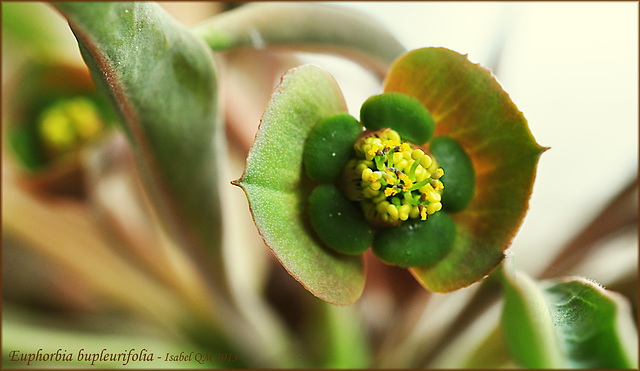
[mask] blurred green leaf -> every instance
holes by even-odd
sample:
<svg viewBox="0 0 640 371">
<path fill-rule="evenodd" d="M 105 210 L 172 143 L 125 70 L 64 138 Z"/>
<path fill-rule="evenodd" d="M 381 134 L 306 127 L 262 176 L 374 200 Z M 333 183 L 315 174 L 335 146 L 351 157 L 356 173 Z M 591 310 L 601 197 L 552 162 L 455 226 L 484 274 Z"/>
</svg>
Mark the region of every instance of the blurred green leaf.
<svg viewBox="0 0 640 371">
<path fill-rule="evenodd" d="M 513 356 L 525 368 L 637 368 L 637 331 L 632 319 L 629 305 L 625 298 L 618 294 L 607 290 L 592 282 L 582 278 L 566 278 L 539 282 L 535 282 L 522 273 L 509 272 L 508 268 L 505 272 L 505 298 L 502 323 L 507 344 Z"/>
<path fill-rule="evenodd" d="M 487 369 L 512 368 L 513 361 L 506 347 L 502 326 L 496 326 L 470 355 L 465 359 L 460 368 L 467 369 Z"/>
<path fill-rule="evenodd" d="M 34 2 L 2 2 L 2 31 L 3 49 L 8 47 L 12 53 L 27 53 L 33 58 L 40 61 L 57 58 L 64 58 L 64 54 L 67 50 L 63 32 L 69 33 L 68 28 L 55 12 L 48 8 L 45 4 Z M 11 54 L 10 58 L 15 57 Z"/>
<path fill-rule="evenodd" d="M 560 345 L 560 340 L 556 337 L 553 320 L 546 301 L 542 292 L 531 279 L 521 273 L 515 277 L 508 277 L 505 287 L 505 300 L 502 320 L 507 346 L 521 365 L 525 367 L 536 368 L 554 368 L 561 367 L 563 363 Z"/>
<path fill-rule="evenodd" d="M 446 292 L 467 286 L 481 279 L 497 266 L 503 258 L 503 253 L 515 235 L 527 210 L 539 157 L 544 149 L 537 144 L 528 127 L 526 120 L 489 71 L 469 61 L 467 57 L 443 48 L 425 48 L 411 51 L 394 62 L 385 80 L 384 92 L 394 91 L 418 98 L 436 120 L 435 137 L 446 135 L 456 140 L 470 156 L 476 175 L 475 195 L 470 204 L 463 211 L 451 214 L 457 225 L 457 234 L 452 251 L 435 265 L 411 269 L 415 275 L 428 289 L 438 292 Z"/>
<path fill-rule="evenodd" d="M 113 113 L 104 97 L 97 93 L 88 71 L 84 65 L 45 60 L 41 61 L 30 61 L 22 65 L 19 72 L 11 83 L 15 87 L 8 101 L 6 113 L 5 138 L 16 162 L 21 165 L 23 172 L 34 173 L 50 169 L 50 165 L 68 166 L 68 154 L 76 152 L 80 148 L 104 134 L 115 119 Z M 47 151 L 47 138 L 43 131 L 43 113 L 60 102 L 69 102 L 77 99 L 90 101 L 93 109 L 89 112 L 97 115 L 105 126 L 86 140 L 76 140 L 70 151 Z M 86 124 L 87 122 L 78 121 L 81 124 Z"/>
<path fill-rule="evenodd" d="M 323 362 L 320 366 L 327 369 L 361 369 L 371 367 L 370 360 L 369 340 L 367 338 L 367 333 L 363 324 L 363 319 L 357 306 L 339 307 L 321 302 L 322 308 L 322 312 L 318 317 L 317 331 L 315 334 L 313 341 L 320 345 L 321 359 Z"/>
<path fill-rule="evenodd" d="M 173 19 L 155 3 L 92 3 L 72 2 L 53 4 L 66 16 L 77 39 L 83 56 L 98 87 L 109 96 L 121 115 L 125 130 L 132 142 L 138 165 L 146 182 L 146 186 L 165 225 L 181 245 L 217 248 L 220 242 L 220 203 L 218 197 L 218 156 L 224 156 L 218 120 L 216 73 L 210 52 L 206 45 Z"/>
<path fill-rule="evenodd" d="M 256 226 L 267 244 L 288 272 L 313 294 L 326 301 L 336 304 L 351 304 L 359 298 L 364 284 L 364 267 L 363 258 L 338 254 L 325 247 L 315 236 L 307 217 L 307 202 L 310 191 L 310 181 L 304 173 L 302 164 L 304 144 L 312 128 L 323 118 L 346 110 L 344 99 L 336 82 L 328 73 L 315 66 L 306 65 L 291 70 L 286 74 L 272 97 L 264 114 L 253 146 L 248 156 L 245 173 L 235 184 L 243 188 L 247 196 Z"/>
<path fill-rule="evenodd" d="M 245 5 L 237 9 L 220 14 L 193 29 L 195 33 L 205 39 L 213 50 L 223 50 L 238 47 L 252 47 L 258 49 L 273 47 L 305 51 L 334 53 L 354 59 L 383 76 L 391 62 L 406 50 L 395 37 L 380 23 L 364 14 L 346 8 L 316 4 L 282 3 L 254 3 Z"/>
</svg>

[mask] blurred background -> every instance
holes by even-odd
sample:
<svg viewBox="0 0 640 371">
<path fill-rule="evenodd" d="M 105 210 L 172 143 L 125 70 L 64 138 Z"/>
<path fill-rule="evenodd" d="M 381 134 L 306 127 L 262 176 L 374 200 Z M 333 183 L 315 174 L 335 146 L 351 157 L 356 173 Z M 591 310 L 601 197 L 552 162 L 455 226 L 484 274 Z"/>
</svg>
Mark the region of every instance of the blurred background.
<svg viewBox="0 0 640 371">
<path fill-rule="evenodd" d="M 304 63 L 315 63 L 332 73 L 342 88 L 352 115 L 357 116 L 361 102 L 382 90 L 377 76 L 338 56 L 246 50 L 216 54 L 228 141 L 228 166 L 220 178 L 226 216 L 224 233 L 226 278 L 230 288 L 226 310 L 207 297 L 206 282 L 187 255 L 163 233 L 141 185 L 125 138 L 109 128 L 111 117 L 105 107 L 104 134 L 89 140 L 80 152 L 46 159 L 47 166 L 26 168 L 7 145 L 9 128 L 22 120 L 30 99 L 41 91 L 25 78 L 48 74 L 40 64 L 84 67 L 74 38 L 63 19 L 48 6 L 37 3 L 3 3 L 2 86 L 3 90 L 2 231 L 3 368 L 25 367 L 8 361 L 10 351 L 35 352 L 40 348 L 77 353 L 78 349 L 121 351 L 145 348 L 163 354 L 195 350 L 237 353 L 241 363 L 156 363 L 152 367 L 268 367 L 311 366 L 462 367 L 499 321 L 499 300 L 481 302 L 479 284 L 445 295 L 427 293 L 405 270 L 388 267 L 370 258 L 364 295 L 356 305 L 338 309 L 318 301 L 285 272 L 262 242 L 253 225 L 243 192 L 228 183 L 242 175 L 245 159 L 271 91 L 288 68 Z M 467 55 L 471 61 L 489 68 L 525 116 L 538 143 L 552 148 L 542 155 L 528 213 L 508 253 L 517 268 L 536 278 L 583 275 L 627 296 L 636 311 L 638 256 L 637 207 L 638 129 L 638 6 L 637 2 L 336 2 L 331 5 L 358 10 L 388 28 L 407 49 L 439 45 Z M 240 3 L 164 2 L 160 4 L 182 24 L 193 26 L 216 14 L 244 4 Z M 510 366 L 509 359 L 497 358 L 471 364 L 475 366 Z M 463 345 L 469 350 L 464 354 L 451 351 Z M 303 350 L 294 358 L 291 349 Z"/>
</svg>

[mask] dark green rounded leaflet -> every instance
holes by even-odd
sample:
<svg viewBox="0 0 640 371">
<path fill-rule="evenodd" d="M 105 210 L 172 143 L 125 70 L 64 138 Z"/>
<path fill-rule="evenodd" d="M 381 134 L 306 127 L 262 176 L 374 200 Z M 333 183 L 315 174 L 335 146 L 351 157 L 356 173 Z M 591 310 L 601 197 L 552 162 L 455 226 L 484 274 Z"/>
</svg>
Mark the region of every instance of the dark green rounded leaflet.
<svg viewBox="0 0 640 371">
<path fill-rule="evenodd" d="M 338 176 L 343 169 L 350 157 L 353 151 L 353 146 L 356 140 L 362 131 L 362 125 L 352 116 L 346 113 L 339 113 L 328 117 L 319 122 L 310 132 L 305 144 L 303 158 L 306 174 L 312 179 L 327 182 L 333 182 Z"/>
<path fill-rule="evenodd" d="M 458 142 L 452 138 L 447 136 L 438 136 L 433 139 L 430 144 L 430 150 L 433 155 L 445 172 L 442 181 L 445 187 L 442 196 L 442 201 L 443 209 L 449 212 L 456 212 L 464 210 L 469 204 L 473 198 L 475 187 L 475 171 L 471 160 L 469 156 Z"/>
<path fill-rule="evenodd" d="M 372 247 L 373 253 L 384 262 L 402 267 L 416 267 L 432 265 L 441 260 L 452 248 L 456 233 L 456 224 L 448 214 L 439 212 L 428 217 L 426 221 L 415 220 L 403 222 L 400 226 L 392 228 L 379 230 L 376 235 Z"/>
<path fill-rule="evenodd" d="M 362 254 L 372 244 L 373 232 L 364 219 L 362 213 L 357 206 L 350 202 L 334 184 L 322 184 L 313 189 L 309 198 L 309 213 L 311 224 L 318 236 L 327 246 L 340 253 L 354 255 Z"/>
<path fill-rule="evenodd" d="M 433 135 L 435 128 L 435 123 L 430 113 L 420 102 L 417 98 L 399 93 L 390 92 L 373 96 L 366 100 L 361 107 L 360 115 L 360 119 L 365 127 L 372 131 L 380 130 L 386 128 L 390 128 L 398 132 L 402 139 L 415 144 L 421 145 L 427 142 Z"/>
</svg>

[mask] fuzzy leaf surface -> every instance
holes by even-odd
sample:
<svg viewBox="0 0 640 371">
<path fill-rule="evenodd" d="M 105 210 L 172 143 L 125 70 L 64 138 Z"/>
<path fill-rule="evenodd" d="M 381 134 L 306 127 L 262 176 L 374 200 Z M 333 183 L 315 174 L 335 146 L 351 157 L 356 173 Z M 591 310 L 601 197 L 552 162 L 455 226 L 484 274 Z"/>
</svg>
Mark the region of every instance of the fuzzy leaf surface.
<svg viewBox="0 0 640 371">
<path fill-rule="evenodd" d="M 637 368 L 637 331 L 632 319 L 629 303 L 623 296 L 604 289 L 600 286 L 586 279 L 573 277 L 537 282 L 520 273 L 505 272 L 505 299 L 502 322 L 507 345 L 514 358 L 525 368 L 585 368 L 600 369 Z"/>
<path fill-rule="evenodd" d="M 307 208 L 308 197 L 312 187 L 304 172 L 303 163 L 304 144 L 312 128 L 325 117 L 347 110 L 341 91 L 332 76 L 318 67 L 306 65 L 291 70 L 285 75 L 274 93 L 262 118 L 254 144 L 248 156 L 244 175 L 235 184 L 243 188 L 247 196 L 255 223 L 264 240 L 287 271 L 314 295 L 328 302 L 342 305 L 351 304 L 359 298 L 364 284 L 364 265 L 362 256 L 349 256 L 333 252 L 321 243 L 310 226 Z"/>
<path fill-rule="evenodd" d="M 203 247 L 215 252 L 220 242 L 220 208 L 218 196 L 217 159 L 220 153 L 216 74 L 212 57 L 206 45 L 154 3 L 149 2 L 131 3 L 120 2 L 106 3 L 53 3 L 68 20 L 77 39 L 83 56 L 98 87 L 108 96 L 122 117 L 123 129 L 131 141 L 147 189 L 162 220 L 174 238 L 182 245 Z"/>
</svg>

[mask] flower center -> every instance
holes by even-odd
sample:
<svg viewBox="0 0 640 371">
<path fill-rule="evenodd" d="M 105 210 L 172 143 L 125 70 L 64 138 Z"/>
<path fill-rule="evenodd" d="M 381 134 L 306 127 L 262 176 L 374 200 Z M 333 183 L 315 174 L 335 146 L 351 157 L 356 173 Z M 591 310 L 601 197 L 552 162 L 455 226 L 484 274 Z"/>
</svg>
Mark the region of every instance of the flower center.
<svg viewBox="0 0 640 371">
<path fill-rule="evenodd" d="M 361 138 L 355 144 L 356 158 L 349 161 L 345 168 L 345 174 L 348 180 L 345 186 L 345 193 L 351 201 L 360 201 L 365 217 L 370 223 L 380 226 L 394 226 L 410 218 L 423 220 L 442 209 L 441 198 L 444 185 L 440 179 L 444 174 L 443 169 L 439 167 L 437 162 L 420 149 L 412 147 L 408 142 L 402 142 L 398 133 L 390 129 L 384 129 Z"/>
</svg>

